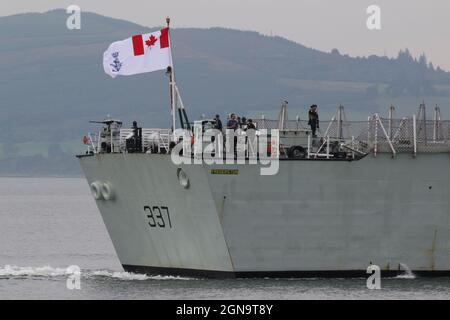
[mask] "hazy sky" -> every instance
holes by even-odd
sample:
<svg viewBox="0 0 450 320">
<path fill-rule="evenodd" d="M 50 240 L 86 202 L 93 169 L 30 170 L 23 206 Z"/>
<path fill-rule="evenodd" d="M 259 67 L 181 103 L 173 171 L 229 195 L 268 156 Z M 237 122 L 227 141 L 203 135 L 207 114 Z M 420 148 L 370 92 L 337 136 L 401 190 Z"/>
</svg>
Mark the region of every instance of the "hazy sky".
<svg viewBox="0 0 450 320">
<path fill-rule="evenodd" d="M 166 14 L 172 17 L 173 27 L 206 27 L 217 26 L 258 31 L 264 34 L 278 35 L 314 48 L 327 51 L 337 47 L 341 53 L 347 53 L 354 56 L 375 54 L 380 55 L 396 56 L 400 49 L 408 47 L 415 57 L 424 51 L 430 60 L 450 72 L 450 0 L 444 0 L 304 0 L 149 0 L 129 0 L 125 1 L 97 0 L 0 0 L 0 16 L 26 12 L 42 12 L 56 8 L 64 8 L 71 4 L 77 4 L 85 11 L 91 11 L 104 15 L 129 20 L 147 26 L 163 25 Z M 366 26 L 367 15 L 366 10 L 372 3 L 381 7 L 381 31 L 369 31 Z"/>
</svg>

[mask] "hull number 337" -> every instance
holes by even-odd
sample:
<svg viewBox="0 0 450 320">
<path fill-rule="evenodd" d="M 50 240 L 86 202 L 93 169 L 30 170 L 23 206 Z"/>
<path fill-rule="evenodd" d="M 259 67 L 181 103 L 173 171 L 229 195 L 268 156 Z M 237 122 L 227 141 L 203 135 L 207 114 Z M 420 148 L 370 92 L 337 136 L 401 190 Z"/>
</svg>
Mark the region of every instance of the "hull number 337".
<svg viewBox="0 0 450 320">
<path fill-rule="evenodd" d="M 171 222 L 169 210 L 167 206 L 150 206 L 146 205 L 145 207 L 144 205 L 144 210 L 147 220 L 148 225 L 152 228 L 172 228 L 172 224 Z"/>
</svg>

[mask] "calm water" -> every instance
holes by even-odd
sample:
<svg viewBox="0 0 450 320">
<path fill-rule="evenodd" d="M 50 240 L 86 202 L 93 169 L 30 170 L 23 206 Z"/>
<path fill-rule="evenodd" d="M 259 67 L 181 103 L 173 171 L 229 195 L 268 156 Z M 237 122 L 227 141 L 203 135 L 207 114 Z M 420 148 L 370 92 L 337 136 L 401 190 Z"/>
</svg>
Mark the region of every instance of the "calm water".
<svg viewBox="0 0 450 320">
<path fill-rule="evenodd" d="M 168 277 L 148 277 L 124 272 L 116 256 L 110 240 L 84 179 L 68 178 L 0 178 L 0 299 L 396 299 L 450 299 L 450 278 L 438 278 L 432 279 L 408 277 L 382 279 L 382 290 L 367 290 L 365 279 L 296 279 L 222 280 L 208 280 Z M 81 290 L 68 290 L 66 284 L 67 279 L 66 268 L 71 265 L 78 265 L 81 269 Z"/>
</svg>

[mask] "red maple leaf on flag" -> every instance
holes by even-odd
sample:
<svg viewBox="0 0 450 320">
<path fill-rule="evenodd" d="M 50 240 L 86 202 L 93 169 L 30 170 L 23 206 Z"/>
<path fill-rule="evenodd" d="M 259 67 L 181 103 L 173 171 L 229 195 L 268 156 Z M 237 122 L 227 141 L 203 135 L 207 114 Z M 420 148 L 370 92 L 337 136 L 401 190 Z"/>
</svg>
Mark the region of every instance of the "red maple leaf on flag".
<svg viewBox="0 0 450 320">
<path fill-rule="evenodd" d="M 152 35 L 151 35 L 148 40 L 145 41 L 146 45 L 149 47 L 153 46 L 157 41 L 157 38 Z"/>
</svg>

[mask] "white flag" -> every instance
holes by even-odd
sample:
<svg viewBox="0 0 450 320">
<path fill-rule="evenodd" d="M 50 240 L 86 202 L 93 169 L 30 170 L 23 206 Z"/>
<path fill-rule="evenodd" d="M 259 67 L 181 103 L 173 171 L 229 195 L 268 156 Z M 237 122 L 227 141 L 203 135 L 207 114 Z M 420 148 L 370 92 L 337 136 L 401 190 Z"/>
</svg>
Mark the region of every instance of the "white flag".
<svg viewBox="0 0 450 320">
<path fill-rule="evenodd" d="M 105 72 L 114 78 L 118 75 L 130 75 L 155 71 L 159 70 L 163 70 L 172 65 L 171 51 L 169 37 L 169 27 L 155 32 L 141 35 L 136 35 L 130 38 L 112 43 L 104 53 L 103 60 L 103 65 Z"/>
</svg>

